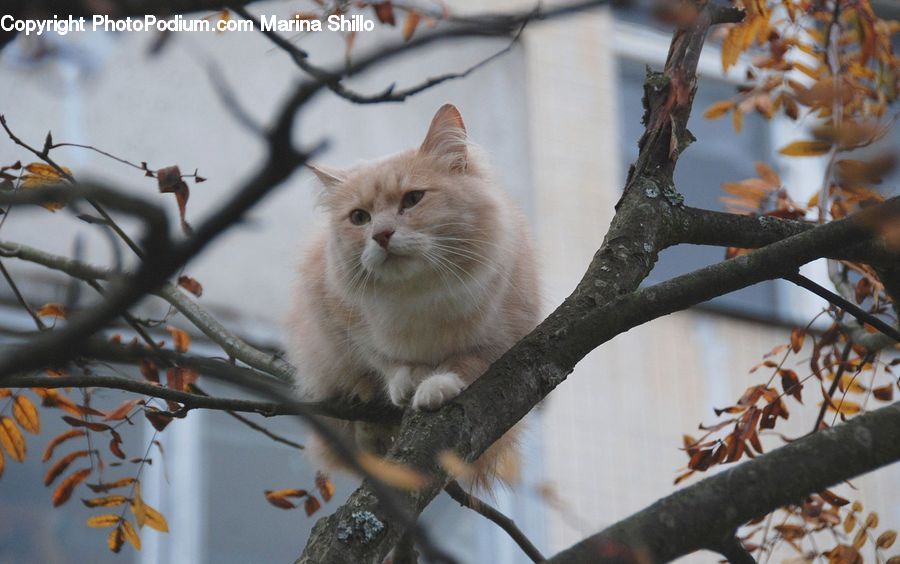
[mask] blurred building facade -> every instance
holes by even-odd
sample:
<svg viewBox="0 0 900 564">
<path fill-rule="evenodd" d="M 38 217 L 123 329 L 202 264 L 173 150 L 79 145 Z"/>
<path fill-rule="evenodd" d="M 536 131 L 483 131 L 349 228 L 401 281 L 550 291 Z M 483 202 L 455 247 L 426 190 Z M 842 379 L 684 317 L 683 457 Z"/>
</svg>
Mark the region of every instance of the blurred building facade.
<svg viewBox="0 0 900 564">
<path fill-rule="evenodd" d="M 545 308 L 548 312 L 575 287 L 608 227 L 641 131 L 641 87 L 645 67 L 661 69 L 671 36 L 637 10 L 604 10 L 530 27 L 514 50 L 463 80 L 450 82 L 396 105 L 358 106 L 325 92 L 298 117 L 298 143 L 330 142 L 320 161 L 339 166 L 418 145 L 434 110 L 447 100 L 459 106 L 472 139 L 491 153 L 499 178 L 530 216 L 542 263 Z M 549 555 L 673 492 L 672 481 L 688 460 L 679 448 L 682 435 L 713 419 L 712 407 L 729 405 L 760 378 L 747 373 L 771 348 L 788 340 L 790 322 L 809 320 L 824 304 L 786 284 L 761 284 L 698 309 L 668 316 L 619 336 L 587 357 L 530 418 L 522 483 L 494 500 Z M 260 164 L 265 148 L 229 114 L 206 75 L 212 63 L 253 118 L 265 124 L 299 75 L 287 56 L 256 33 L 178 34 L 152 55 L 159 38 L 151 33 L 88 33 L 43 39 L 52 55 L 34 57 L 35 42 L 21 39 L 0 54 L 0 109 L 17 135 L 39 146 L 50 129 L 55 140 L 90 145 L 154 168 L 177 164 L 210 180 L 192 186 L 187 220 L 198 223 Z M 0 483 L 0 562 L 239 562 L 280 561 L 295 557 L 315 519 L 274 509 L 263 499 L 263 489 L 311 486 L 314 472 L 306 457 L 246 429 L 223 414 L 196 411 L 161 435 L 166 457 L 145 470 L 145 496 L 169 517 L 171 534 L 146 533 L 141 554 L 113 556 L 106 551 L 103 536 L 83 527 L 88 511 L 72 504 L 54 511 L 38 478 L 44 470 L 33 454 L 24 466 L 9 465 Z M 312 175 L 299 172 L 184 271 L 205 285 L 200 303 L 250 341 L 275 348 L 281 345 L 280 327 L 301 246 L 318 222 Z M 748 119 L 744 133 L 733 135 L 730 123 L 703 121 L 702 108 L 730 95 L 742 69 L 723 77 L 714 41 L 709 43 L 700 61 L 701 82 L 690 127 L 699 140 L 682 157 L 676 180 L 689 205 L 719 209 L 719 183 L 752 177 L 755 159 L 775 164 L 787 185 L 811 191 L 824 165 L 811 158 L 799 163 L 780 160 L 775 152 L 795 131 L 795 124 Z M 22 242 L 56 254 L 73 255 L 76 243 L 84 260 L 109 265 L 117 259 L 99 230 L 61 212 L 52 215 L 38 210 L 11 213 L 0 231 L 0 240 Z M 429 509 L 428 518 L 444 544 L 465 562 L 519 563 L 528 561 L 499 530 L 445 498 Z M 501 39 L 430 47 L 351 81 L 356 89 L 375 93 L 393 82 L 406 86 L 439 73 L 463 69 L 506 45 Z M 59 149 L 56 158 L 80 177 L 99 179 L 175 207 L 142 173 L 85 150 Z M 853 482 L 884 521 L 900 524 L 900 468 L 889 468 Z M 6 259 L 5 264 L 34 304 L 62 300 L 71 289 L 43 270 Z M 723 250 L 698 248 L 666 250 L 650 281 L 659 281 L 722 259 Z M 294 38 L 318 60 L 337 63 L 344 56 L 341 38 L 325 33 Z M 7 332 L 30 328 L 5 285 L 0 323 Z M 361 52 L 400 35 L 392 30 L 359 36 L 355 48 Z M 33 158 L 4 139 L 0 139 L 0 165 Z M 253 5 L 257 13 L 288 15 L 299 8 L 279 1 Z M 300 437 L 304 432 L 294 421 L 266 421 L 268 427 Z M 327 512 L 352 491 L 353 479 L 342 478 Z M 784 432 L 798 434 L 812 425 L 812 417 L 793 417 Z M 138 425 L 128 430 L 137 444 L 152 437 L 152 429 Z M 514 0 L 490 6 L 494 10 L 531 8 L 530 2 Z M 684 561 L 715 562 L 718 556 L 699 552 Z M 480 12 L 478 2 L 452 5 L 461 12 Z M 194 352 L 218 353 L 200 338 Z M 811 265 L 806 272 L 817 277 L 822 265 Z M 175 316 L 171 323 L 188 329 L 189 323 Z M 111 402 L 124 396 L 105 391 Z"/>
</svg>

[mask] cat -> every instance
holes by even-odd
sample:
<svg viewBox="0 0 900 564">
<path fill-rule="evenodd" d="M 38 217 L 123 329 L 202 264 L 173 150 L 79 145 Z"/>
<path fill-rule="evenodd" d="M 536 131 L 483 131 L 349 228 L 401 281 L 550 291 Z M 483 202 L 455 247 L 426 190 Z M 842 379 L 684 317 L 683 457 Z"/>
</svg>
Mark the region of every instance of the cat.
<svg viewBox="0 0 900 564">
<path fill-rule="evenodd" d="M 323 186 L 318 202 L 328 216 L 328 225 L 312 239 L 302 262 L 287 323 L 288 355 L 297 368 L 296 384 L 304 400 L 387 400 L 406 409 L 433 410 L 454 398 L 496 359 L 538 324 L 540 308 L 537 272 L 529 233 L 522 213 L 496 183 L 483 154 L 468 142 L 465 126 L 457 108 L 447 103 L 436 112 L 421 147 L 344 170 L 310 165 Z M 507 472 L 515 465 L 514 431 L 509 432 L 473 465 L 475 485 L 486 487 L 495 474 Z M 338 422 L 336 426 L 365 450 L 384 455 L 397 429 L 387 425 Z M 322 453 L 331 465 L 338 463 L 326 448 Z"/>
</svg>

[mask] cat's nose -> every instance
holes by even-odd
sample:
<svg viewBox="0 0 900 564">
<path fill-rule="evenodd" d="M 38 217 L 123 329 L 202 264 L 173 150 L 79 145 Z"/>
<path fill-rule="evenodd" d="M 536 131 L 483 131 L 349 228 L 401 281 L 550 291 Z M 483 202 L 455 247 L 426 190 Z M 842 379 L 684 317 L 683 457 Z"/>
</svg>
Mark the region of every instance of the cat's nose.
<svg viewBox="0 0 900 564">
<path fill-rule="evenodd" d="M 391 236 L 395 233 L 394 229 L 387 228 L 389 229 L 384 229 L 376 233 L 371 238 L 376 241 L 382 248 L 387 249 Z"/>
</svg>

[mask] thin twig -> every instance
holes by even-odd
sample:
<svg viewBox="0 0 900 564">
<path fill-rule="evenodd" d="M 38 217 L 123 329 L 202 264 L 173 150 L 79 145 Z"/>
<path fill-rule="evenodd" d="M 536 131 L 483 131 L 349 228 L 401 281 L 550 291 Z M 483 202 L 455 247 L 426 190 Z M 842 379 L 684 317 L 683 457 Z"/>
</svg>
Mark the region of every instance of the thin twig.
<svg viewBox="0 0 900 564">
<path fill-rule="evenodd" d="M 825 288 L 804 276 L 798 273 L 783 277 L 785 279 L 797 285 L 810 291 L 854 316 L 859 321 L 870 325 L 891 338 L 900 343 L 900 331 L 892 327 L 880 319 L 865 311 L 843 297 Z"/>
<path fill-rule="evenodd" d="M 514 521 L 480 499 L 465 491 L 457 481 L 451 480 L 444 488 L 445 492 L 460 504 L 473 510 L 492 521 L 504 530 L 518 545 L 533 562 L 541 562 L 545 560 L 542 554 L 516 525 Z"/>
<path fill-rule="evenodd" d="M 46 325 L 34 311 L 20 291 L 18 287 L 1 261 L 0 262 L 0 271 L 14 294 L 19 303 L 33 319 L 37 327 L 41 332 L 47 329 Z"/>
</svg>

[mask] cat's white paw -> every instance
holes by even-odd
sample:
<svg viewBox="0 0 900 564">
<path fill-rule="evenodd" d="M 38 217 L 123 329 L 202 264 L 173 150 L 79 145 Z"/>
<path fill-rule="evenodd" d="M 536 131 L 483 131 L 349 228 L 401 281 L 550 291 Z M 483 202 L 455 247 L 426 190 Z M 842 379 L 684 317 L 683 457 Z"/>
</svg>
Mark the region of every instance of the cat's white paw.
<svg viewBox="0 0 900 564">
<path fill-rule="evenodd" d="M 395 369 L 388 379 L 388 392 L 391 402 L 398 406 L 406 406 L 416 389 L 416 379 L 412 369 L 407 366 L 402 366 Z"/>
<path fill-rule="evenodd" d="M 448 401 L 454 398 L 465 388 L 465 384 L 461 378 L 456 374 L 452 372 L 434 373 L 427 378 L 420 384 L 416 390 L 412 400 L 412 408 L 420 410 L 432 410 L 436 409 Z"/>
</svg>

